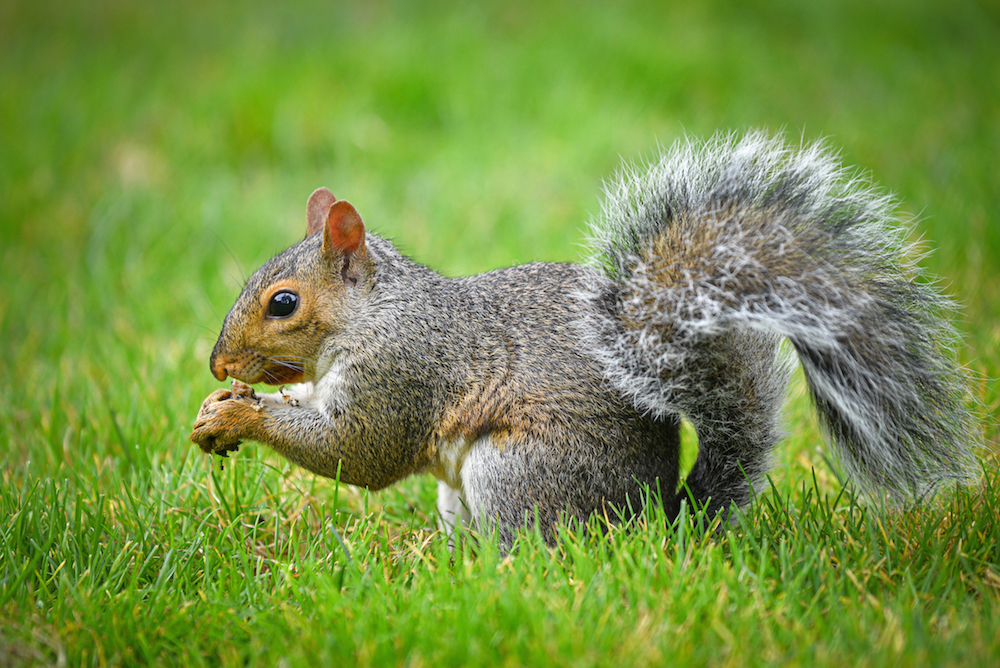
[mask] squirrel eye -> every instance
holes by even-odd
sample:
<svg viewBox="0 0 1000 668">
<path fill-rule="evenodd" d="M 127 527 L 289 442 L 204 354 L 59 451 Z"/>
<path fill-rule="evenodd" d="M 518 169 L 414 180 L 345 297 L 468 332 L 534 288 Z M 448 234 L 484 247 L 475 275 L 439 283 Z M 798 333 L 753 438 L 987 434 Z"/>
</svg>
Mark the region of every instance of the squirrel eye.
<svg viewBox="0 0 1000 668">
<path fill-rule="evenodd" d="M 280 318 L 289 316 L 296 310 L 299 300 L 298 295 L 293 292 L 287 291 L 281 291 L 274 294 L 269 301 L 267 309 L 267 316 Z"/>
</svg>

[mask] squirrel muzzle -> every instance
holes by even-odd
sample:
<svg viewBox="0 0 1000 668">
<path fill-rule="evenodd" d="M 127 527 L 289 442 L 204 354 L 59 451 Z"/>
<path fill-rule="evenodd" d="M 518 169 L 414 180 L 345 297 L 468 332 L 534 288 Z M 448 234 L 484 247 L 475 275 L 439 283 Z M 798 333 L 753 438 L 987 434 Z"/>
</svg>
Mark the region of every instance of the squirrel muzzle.
<svg viewBox="0 0 1000 668">
<path fill-rule="evenodd" d="M 228 373 L 224 366 L 220 364 L 217 364 L 213 361 L 211 365 L 211 370 L 213 374 L 220 382 L 225 381 L 228 376 Z"/>
<path fill-rule="evenodd" d="M 210 370 L 217 380 L 221 381 L 225 381 L 229 374 L 228 361 L 225 356 L 221 356 L 219 353 L 218 343 L 212 353 L 210 360 Z"/>
<path fill-rule="evenodd" d="M 217 348 L 213 352 L 210 362 L 210 368 L 214 376 L 220 381 L 225 381 L 227 377 L 231 377 L 250 385 L 262 382 L 271 385 L 282 385 L 302 382 L 305 378 L 305 370 L 296 364 L 283 363 L 253 350 L 243 350 L 234 355 L 220 353 Z"/>
</svg>

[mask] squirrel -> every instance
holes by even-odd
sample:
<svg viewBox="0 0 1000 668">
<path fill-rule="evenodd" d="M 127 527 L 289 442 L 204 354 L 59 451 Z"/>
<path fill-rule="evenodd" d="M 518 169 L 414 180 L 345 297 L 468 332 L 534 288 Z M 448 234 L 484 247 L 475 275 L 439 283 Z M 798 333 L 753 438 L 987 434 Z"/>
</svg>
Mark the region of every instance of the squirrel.
<svg viewBox="0 0 1000 668">
<path fill-rule="evenodd" d="M 821 420 L 850 479 L 891 499 L 919 501 L 949 482 L 970 483 L 979 474 L 974 448 L 979 438 L 966 371 L 953 360 L 952 303 L 922 275 L 894 198 L 849 173 L 824 143 L 793 147 L 780 137 L 757 132 L 680 140 L 643 169 L 627 165 L 607 188 L 602 211 L 591 223 L 592 253 L 585 264 L 532 263 L 461 278 L 446 278 L 402 255 L 389 241 L 368 231 L 354 206 L 320 187 L 308 199 L 306 238 L 257 269 L 228 313 L 209 363 L 218 381 L 233 377 L 233 388 L 214 391 L 202 404 L 190 438 L 204 450 L 225 455 L 245 440 L 258 441 L 316 474 L 376 491 L 417 472 L 437 477 L 439 518 L 449 535 L 460 522 L 498 531 L 502 545 L 510 546 L 519 528 L 534 524 L 552 541 L 560 517 L 585 519 L 595 512 L 633 513 L 645 489 L 658 489 L 668 512 L 676 514 L 683 499 L 727 517 L 761 490 L 782 432 L 779 413 L 796 356 Z M 681 417 L 695 426 L 698 458 L 683 484 L 678 473 Z M 257 395 L 247 384 L 263 383 L 284 386 L 278 393 Z"/>
</svg>

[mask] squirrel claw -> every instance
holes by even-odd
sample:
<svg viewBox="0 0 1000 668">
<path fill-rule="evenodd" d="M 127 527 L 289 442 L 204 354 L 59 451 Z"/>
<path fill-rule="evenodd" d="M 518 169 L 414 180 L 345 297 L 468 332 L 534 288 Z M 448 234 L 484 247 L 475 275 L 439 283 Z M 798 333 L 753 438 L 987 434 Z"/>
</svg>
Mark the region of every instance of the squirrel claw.
<svg viewBox="0 0 1000 668">
<path fill-rule="evenodd" d="M 220 443 L 214 436 L 209 436 L 203 439 L 196 440 L 192 434 L 192 441 L 198 444 L 200 448 L 204 453 L 209 454 L 215 453 L 225 458 L 229 458 L 229 453 L 238 451 L 242 441 L 238 441 L 225 443 Z"/>
<path fill-rule="evenodd" d="M 219 389 L 209 395 L 202 404 L 194 423 L 194 428 L 191 433 L 191 440 L 199 445 L 202 451 L 209 454 L 216 452 L 222 457 L 228 457 L 230 452 L 238 450 L 245 432 L 241 431 L 246 425 L 247 417 L 244 413 L 247 409 L 247 405 L 259 412 L 259 401 L 251 387 L 234 381 L 232 389 Z"/>
</svg>

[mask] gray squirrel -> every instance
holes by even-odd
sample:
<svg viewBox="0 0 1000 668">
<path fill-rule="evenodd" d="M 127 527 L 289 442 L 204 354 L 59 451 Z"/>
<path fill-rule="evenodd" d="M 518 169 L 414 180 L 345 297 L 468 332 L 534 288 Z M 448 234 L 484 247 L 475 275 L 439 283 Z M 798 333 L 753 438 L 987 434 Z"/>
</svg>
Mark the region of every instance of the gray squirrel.
<svg viewBox="0 0 1000 668">
<path fill-rule="evenodd" d="M 975 480 L 978 427 L 970 410 L 967 374 L 952 360 L 951 302 L 921 277 L 892 198 L 850 175 L 825 146 L 791 147 L 779 137 L 753 132 L 679 141 L 646 169 L 626 168 L 608 188 L 602 214 L 591 223 L 592 254 L 587 265 L 536 263 L 448 279 L 402 255 L 388 241 L 367 231 L 355 208 L 321 187 L 307 201 L 307 237 L 255 271 L 226 318 L 209 363 L 216 379 L 234 378 L 233 387 L 212 392 L 200 409 L 190 438 L 205 451 L 225 455 L 245 440 L 258 441 L 317 474 L 376 491 L 416 472 L 437 477 L 440 517 L 449 531 L 460 521 L 499 531 L 501 544 L 510 546 L 518 529 L 534 522 L 550 541 L 561 515 L 583 519 L 596 512 L 618 514 L 639 504 L 645 486 L 659 490 L 668 512 L 675 513 L 685 498 L 715 514 L 744 506 L 765 481 L 780 434 L 779 414 L 796 352 L 816 408 L 846 471 L 864 489 L 919 501 L 945 484 Z M 691 421 L 700 440 L 697 461 L 682 486 L 678 476 L 681 417 Z M 261 396 L 244 384 L 291 385 Z"/>
</svg>

